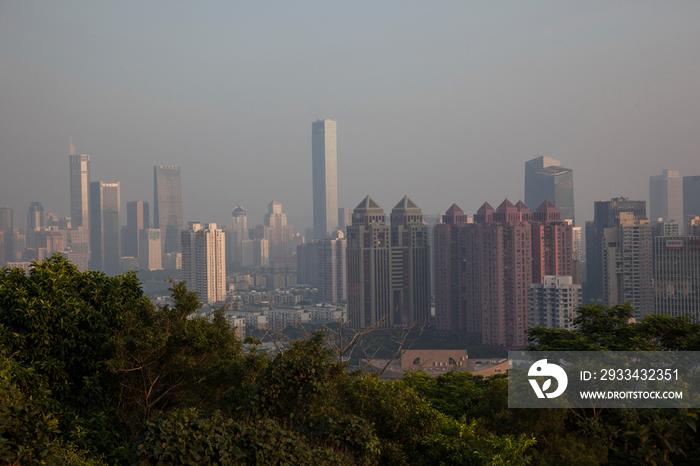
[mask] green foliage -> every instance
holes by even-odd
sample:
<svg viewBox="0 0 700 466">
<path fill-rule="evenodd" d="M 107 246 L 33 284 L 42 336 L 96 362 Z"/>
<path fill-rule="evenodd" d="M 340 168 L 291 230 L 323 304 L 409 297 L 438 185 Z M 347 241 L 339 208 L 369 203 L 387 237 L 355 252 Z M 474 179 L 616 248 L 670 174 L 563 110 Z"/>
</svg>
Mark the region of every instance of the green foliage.
<svg viewBox="0 0 700 466">
<path fill-rule="evenodd" d="M 119 422 L 111 406 L 115 397 L 116 387 L 106 362 L 113 354 L 113 348 L 109 343 L 110 339 L 123 325 L 122 317 L 127 310 L 137 308 L 147 303 L 135 275 L 131 273 L 111 278 L 97 272 L 80 273 L 75 266 L 58 254 L 35 265 L 27 276 L 19 269 L 2 269 L 0 273 L 0 348 L 7 358 L 15 362 L 13 375 L 18 387 L 29 387 L 27 376 L 45 388 L 44 396 L 31 399 L 41 401 L 41 405 L 33 404 L 42 414 L 56 419 L 62 436 L 69 441 L 74 441 L 77 448 L 116 453 L 121 445 Z"/>
<path fill-rule="evenodd" d="M 316 332 L 309 340 L 296 340 L 270 363 L 261 375 L 256 391 L 252 398 L 251 409 L 258 417 L 269 416 L 292 421 L 305 421 L 313 414 L 318 415 L 323 406 L 327 404 L 331 388 L 339 377 L 343 377 L 345 373 L 345 364 L 334 361 L 330 351 L 324 347 L 324 333 Z"/>
<path fill-rule="evenodd" d="M 305 438 L 288 429 L 283 428 L 278 422 L 268 419 L 246 422 L 223 418 L 219 412 L 215 412 L 211 417 L 202 417 L 197 410 L 192 409 L 183 411 L 172 412 L 166 417 L 159 416 L 148 420 L 135 445 L 136 460 L 138 464 L 205 465 L 322 465 L 351 464 L 352 457 L 328 447 L 310 444 Z"/>
<path fill-rule="evenodd" d="M 700 324 L 691 324 L 687 318 L 658 315 L 647 316 L 641 323 L 629 322 L 634 315 L 634 310 L 628 302 L 609 307 L 601 305 L 586 305 L 578 308 L 578 316 L 573 320 L 574 330 L 548 329 L 541 327 L 531 328 L 528 332 L 530 345 L 527 350 L 540 351 L 615 351 L 700 350 Z"/>
<path fill-rule="evenodd" d="M 193 316 L 200 306 L 198 295 L 187 290 L 183 281 L 171 286 L 174 305 L 157 308 L 150 304 L 127 310 L 123 315 L 124 324 L 120 332 L 114 335 L 111 342 L 116 351 L 108 366 L 118 377 L 120 389 L 120 414 L 133 436 L 146 419 L 158 410 L 195 406 L 212 406 L 234 382 L 231 376 L 231 368 L 237 361 L 241 346 L 221 310 L 214 312 L 212 319 Z"/>
<path fill-rule="evenodd" d="M 490 390 L 491 379 L 485 379 L 481 376 L 475 376 L 468 372 L 449 372 L 433 378 L 422 372 L 409 371 L 404 375 L 402 382 L 410 387 L 422 397 L 430 401 L 432 405 L 439 411 L 450 416 L 455 419 L 465 416 L 469 418 L 477 417 L 484 409 L 484 402 Z"/>
</svg>

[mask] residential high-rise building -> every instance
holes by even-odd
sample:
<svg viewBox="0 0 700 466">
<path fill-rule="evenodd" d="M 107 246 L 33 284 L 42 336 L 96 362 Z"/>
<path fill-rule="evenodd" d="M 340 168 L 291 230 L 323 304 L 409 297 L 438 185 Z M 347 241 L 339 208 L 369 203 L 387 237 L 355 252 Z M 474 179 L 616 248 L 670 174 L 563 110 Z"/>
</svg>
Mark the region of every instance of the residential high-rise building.
<svg viewBox="0 0 700 466">
<path fill-rule="evenodd" d="M 223 301 L 226 296 L 226 279 L 225 240 L 223 230 L 217 228 L 216 223 L 208 223 L 203 226 L 198 222 L 189 222 L 189 229 L 181 231 L 183 279 L 187 281 L 187 286 L 190 291 L 198 292 L 201 302 L 212 303 Z"/>
<path fill-rule="evenodd" d="M 541 205 L 544 200 L 548 200 L 554 204 L 561 213 L 563 219 L 570 219 L 575 224 L 573 173 L 572 169 L 562 167 L 560 161 L 549 157 L 539 156 L 526 162 L 525 167 L 525 203 L 531 210 Z"/>
<path fill-rule="evenodd" d="M 346 251 L 347 241 L 343 232 L 337 229 L 329 238 L 319 240 L 317 273 L 318 277 L 319 301 L 334 304 L 347 301 L 347 274 Z"/>
<path fill-rule="evenodd" d="M 474 216 L 474 223 L 470 223 L 463 211 L 454 205 L 443 215 L 442 224 L 435 226 L 435 288 L 436 322 L 438 330 L 462 332 L 487 344 L 505 346 L 509 348 L 520 348 L 526 345 L 526 332 L 528 325 L 528 294 L 533 283 L 542 283 L 545 275 L 571 276 L 573 269 L 573 237 L 571 224 L 561 220 L 561 213 L 546 199 L 534 213 L 521 201 L 514 205 L 506 199 L 496 210 L 485 202 Z"/>
<path fill-rule="evenodd" d="M 353 211 L 353 224 L 347 228 L 347 270 L 349 314 L 353 327 L 391 326 L 398 325 L 402 326 L 425 322 L 430 317 L 430 294 L 429 255 L 427 225 L 423 222 L 421 210 L 406 196 L 391 212 L 391 225 L 387 225 L 384 210 L 368 195 Z"/>
<path fill-rule="evenodd" d="M 313 193 L 314 239 L 323 239 L 328 237 L 339 227 L 336 215 L 338 211 L 337 153 L 337 122 L 332 120 L 320 120 L 312 123 L 312 157 Z"/>
<path fill-rule="evenodd" d="M 161 243 L 161 230 L 159 229 L 143 228 L 138 230 L 139 242 L 139 251 L 138 262 L 140 270 L 162 270 Z"/>
<path fill-rule="evenodd" d="M 469 295 L 466 287 L 475 284 L 474 277 L 468 277 L 467 260 L 471 263 L 476 259 L 476 252 L 472 249 L 467 250 L 467 246 L 476 245 L 476 241 L 467 241 L 467 236 L 471 236 L 477 230 L 469 230 L 461 226 L 472 222 L 457 205 L 453 204 L 442 217 L 442 222 L 434 227 L 434 248 L 435 310 L 436 328 L 441 331 L 452 331 L 471 334 L 480 338 L 481 333 L 480 322 L 480 313 L 467 313 L 467 297 L 474 294 L 473 289 Z"/>
<path fill-rule="evenodd" d="M 660 222 L 652 222 L 652 237 L 655 238 L 661 236 L 671 237 L 672 236 L 680 236 L 681 232 L 681 227 L 678 222 L 672 221 L 664 221 Z"/>
<path fill-rule="evenodd" d="M 231 221 L 230 250 L 230 262 L 237 266 L 241 266 L 252 265 L 252 257 L 246 257 L 245 254 L 246 250 L 243 246 L 244 242 L 249 240 L 249 234 L 247 226 L 247 215 L 245 210 L 238 204 L 231 214 Z"/>
<path fill-rule="evenodd" d="M 650 220 L 655 221 L 674 221 L 679 224 L 683 224 L 683 201 L 682 182 L 679 171 L 673 170 L 663 170 L 662 175 L 650 176 L 649 193 L 650 193 L 649 216 Z"/>
<path fill-rule="evenodd" d="M 89 229 L 89 215 L 90 159 L 89 155 L 84 154 L 76 155 L 71 136 L 69 150 L 70 172 L 70 191 L 71 213 L 71 225 L 73 229 L 77 229 L 81 227 Z"/>
<path fill-rule="evenodd" d="M 562 328 L 568 330 L 573 330 L 572 320 L 576 317 L 576 309 L 582 304 L 582 292 L 580 284 L 574 284 L 571 276 L 544 276 L 542 283 L 535 283 L 530 286 L 529 301 L 529 327 Z"/>
<path fill-rule="evenodd" d="M 604 229 L 615 226 L 616 222 L 622 212 L 632 212 L 634 220 L 646 218 L 646 201 L 631 200 L 622 196 L 608 201 L 596 201 L 594 205 L 594 221 L 586 221 L 586 280 L 584 290 L 584 303 L 595 303 L 602 304 L 605 300 L 605 294 L 603 288 L 604 278 L 602 257 L 603 253 L 603 241 Z"/>
<path fill-rule="evenodd" d="M 682 222 L 684 229 L 687 225 L 687 221 L 688 217 L 700 216 L 700 176 L 683 176 L 683 218 Z M 690 233 L 686 230 L 683 231 L 687 235 Z"/>
<path fill-rule="evenodd" d="M 180 234 L 183 224 L 181 179 L 179 166 L 169 165 L 154 166 L 154 227 L 162 230 L 161 238 L 163 254 L 180 252 Z"/>
<path fill-rule="evenodd" d="M 652 230 L 650 221 L 646 219 L 636 219 L 633 212 L 621 212 L 613 227 L 604 229 L 602 249 L 603 304 L 610 306 L 629 301 L 635 309 L 635 318 L 639 320 L 654 312 L 652 240 Z"/>
<path fill-rule="evenodd" d="M 700 317 L 700 235 L 696 236 L 660 237 L 654 238 L 654 283 L 655 313 L 676 316 L 686 316 L 696 323 Z"/>
<path fill-rule="evenodd" d="M 120 210 L 120 182 L 90 182 L 90 239 L 91 259 L 90 268 L 110 274 L 117 274 L 121 272 Z"/>
<path fill-rule="evenodd" d="M 318 271 L 320 240 L 313 240 L 297 246 L 297 264 L 296 271 L 298 284 L 306 284 L 312 287 L 318 287 L 319 274 Z"/>
<path fill-rule="evenodd" d="M 431 301 L 430 251 L 429 242 L 428 225 L 423 219 L 422 211 L 409 197 L 405 196 L 391 211 L 391 281 L 394 306 L 397 312 L 394 317 L 394 325 L 410 325 L 415 323 L 426 322 L 430 318 Z"/>
<path fill-rule="evenodd" d="M 123 252 L 124 256 L 139 258 L 140 235 L 139 231 L 150 228 L 149 205 L 147 201 L 129 201 L 127 204 L 127 221 L 125 245 Z"/>
</svg>

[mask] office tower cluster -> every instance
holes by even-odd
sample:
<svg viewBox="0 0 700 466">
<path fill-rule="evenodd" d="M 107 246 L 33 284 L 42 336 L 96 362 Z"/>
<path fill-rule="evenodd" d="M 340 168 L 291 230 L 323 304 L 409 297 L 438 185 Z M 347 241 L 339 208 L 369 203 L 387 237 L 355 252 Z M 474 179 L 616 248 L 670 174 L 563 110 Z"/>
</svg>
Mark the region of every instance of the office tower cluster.
<svg viewBox="0 0 700 466">
<path fill-rule="evenodd" d="M 423 219 L 421 209 L 406 196 L 392 210 L 388 225 L 383 209 L 368 195 L 353 211 L 352 225 L 347 228 L 347 252 L 348 314 L 353 327 L 363 328 L 374 327 L 405 326 L 426 323 L 430 316 L 430 280 L 428 228 Z"/>
<path fill-rule="evenodd" d="M 681 177 L 679 171 L 663 170 L 661 175 L 650 176 L 649 185 L 650 212 L 647 217 L 645 202 L 621 197 L 595 203 L 594 220 L 586 222 L 586 258 L 587 278 L 584 290 L 584 303 L 611 305 L 628 302 L 635 308 L 635 319 L 640 320 L 651 314 L 657 313 L 678 316 L 683 315 L 695 319 L 700 318 L 700 302 L 695 297 L 700 294 L 700 277 L 697 272 L 700 262 L 700 249 L 697 245 L 700 238 L 700 230 L 695 225 L 700 224 L 700 183 L 695 176 Z"/>
<path fill-rule="evenodd" d="M 530 318 L 530 289 L 533 284 L 541 284 L 546 277 L 571 277 L 573 269 L 573 239 L 571 223 L 563 221 L 561 212 L 547 199 L 533 212 L 521 201 L 514 205 L 506 199 L 495 209 L 485 202 L 477 211 L 472 222 L 456 204 L 452 205 L 435 228 L 434 236 L 435 252 L 435 304 L 436 326 L 438 330 L 464 332 L 484 344 L 519 348 L 527 345 L 526 334 Z"/>
</svg>

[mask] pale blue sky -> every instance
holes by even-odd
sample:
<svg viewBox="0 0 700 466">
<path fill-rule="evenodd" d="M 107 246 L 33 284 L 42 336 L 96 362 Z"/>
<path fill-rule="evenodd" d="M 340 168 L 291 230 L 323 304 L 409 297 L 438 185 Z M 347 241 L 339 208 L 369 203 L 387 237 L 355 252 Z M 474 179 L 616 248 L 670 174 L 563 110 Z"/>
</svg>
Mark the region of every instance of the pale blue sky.
<svg viewBox="0 0 700 466">
<path fill-rule="evenodd" d="M 31 201 L 40 201 L 61 215 L 69 215 L 68 138 L 72 133 L 77 152 L 91 154 L 91 179 L 122 182 L 122 201 L 153 199 L 153 164 L 181 164 L 185 220 L 230 223 L 230 210 L 239 202 L 248 212 L 249 224 L 260 223 L 268 203 L 276 198 L 300 232 L 311 217 L 311 122 L 319 117 L 338 120 L 340 204 L 352 208 L 368 193 L 388 212 L 406 193 L 427 213 L 443 213 L 454 201 L 470 215 L 486 200 L 496 207 L 506 196 L 514 202 L 523 197 L 524 162 L 537 154 L 557 158 L 574 170 L 577 223 L 592 219 L 593 201 L 618 196 L 648 199 L 648 178 L 665 168 L 681 170 L 681 175 L 700 175 L 700 2 L 337 2 L 33 1 L 0 1 L 0 204 L 15 208 L 16 226 L 24 226 L 25 213 Z"/>
</svg>

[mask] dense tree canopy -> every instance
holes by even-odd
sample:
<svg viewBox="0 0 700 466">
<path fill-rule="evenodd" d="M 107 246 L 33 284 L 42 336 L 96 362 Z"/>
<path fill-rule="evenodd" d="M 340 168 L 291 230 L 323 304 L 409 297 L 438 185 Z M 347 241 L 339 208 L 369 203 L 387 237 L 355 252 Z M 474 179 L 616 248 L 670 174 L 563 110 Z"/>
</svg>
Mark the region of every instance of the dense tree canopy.
<svg viewBox="0 0 700 466">
<path fill-rule="evenodd" d="M 173 305 L 155 306 L 144 295 L 134 273 L 111 277 L 95 272 L 81 272 L 59 255 L 36 264 L 28 276 L 17 268 L 0 271 L 0 464 L 190 464 L 329 465 L 333 464 L 442 466 L 453 465 L 558 465 L 699 464 L 700 447 L 695 430 L 698 413 L 692 410 L 566 410 L 508 409 L 506 376 L 482 377 L 463 372 L 447 373 L 434 378 L 415 371 L 392 383 L 352 369 L 330 349 L 322 333 L 288 343 L 274 357 L 259 350 L 259 341 L 238 342 L 221 309 L 205 317 L 199 316 L 199 296 L 186 290 L 185 283 L 171 283 Z M 581 307 L 574 330 L 530 329 L 530 351 L 571 350 L 695 350 L 700 348 L 699 326 L 682 318 L 651 316 L 639 323 L 631 323 L 632 309 L 629 305 Z"/>
</svg>

